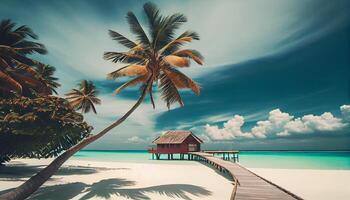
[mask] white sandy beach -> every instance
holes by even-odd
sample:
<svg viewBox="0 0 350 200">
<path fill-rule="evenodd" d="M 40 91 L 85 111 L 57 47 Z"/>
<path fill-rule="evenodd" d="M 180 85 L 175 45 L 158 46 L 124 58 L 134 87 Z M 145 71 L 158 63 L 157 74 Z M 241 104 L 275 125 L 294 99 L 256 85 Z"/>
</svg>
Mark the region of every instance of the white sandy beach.
<svg viewBox="0 0 350 200">
<path fill-rule="evenodd" d="M 303 198 L 307 200 L 346 200 L 350 199 L 350 186 L 349 182 L 350 178 L 350 170 L 326 170 L 304 169 L 277 169 L 255 168 L 248 168 L 253 172 L 266 179 Z"/>
<path fill-rule="evenodd" d="M 170 199 L 198 199 L 217 200 L 229 198 L 232 187 L 231 181 L 222 176 L 217 174 L 214 170 L 196 162 L 182 164 L 176 161 L 176 164 L 167 164 L 107 162 L 69 160 L 65 165 L 64 169 L 47 182 L 40 192 L 34 195 L 33 199 L 116 199 L 134 199 L 138 200 L 145 199 L 159 200 Z M 27 179 L 29 174 L 34 171 L 32 167 L 30 171 L 25 173 L 25 167 L 43 165 L 48 163 L 48 160 L 17 160 L 10 162 L 19 166 L 26 162 L 26 165 L 19 168 L 5 171 L 5 174 L 0 173 L 0 191 L 18 186 L 23 180 Z"/>
<path fill-rule="evenodd" d="M 35 194 L 31 199 L 134 199 L 138 200 L 145 199 L 159 200 L 168 199 L 177 199 L 198 200 L 196 199 L 224 200 L 229 199 L 232 189 L 232 185 L 230 181 L 212 169 L 197 162 L 193 161 L 173 161 L 175 163 L 158 161 L 154 163 L 99 162 L 95 161 L 77 160 L 69 160 L 60 171 Z M 250 170 L 294 193 L 303 198 L 312 200 L 333 199 L 341 200 L 349 199 L 350 195 L 350 186 L 347 181 L 350 180 L 350 170 L 337 170 L 281 169 L 251 168 Z M 50 160 L 21 159 L 12 161 L 10 167 L 0 168 L 0 192 L 17 186 L 29 177 L 41 167 L 47 164 Z"/>
</svg>

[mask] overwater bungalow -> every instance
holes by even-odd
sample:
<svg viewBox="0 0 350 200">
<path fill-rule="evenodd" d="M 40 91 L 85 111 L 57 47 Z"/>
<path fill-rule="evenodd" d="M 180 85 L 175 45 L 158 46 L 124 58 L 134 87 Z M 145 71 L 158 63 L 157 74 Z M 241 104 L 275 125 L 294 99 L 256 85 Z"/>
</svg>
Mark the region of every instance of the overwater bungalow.
<svg viewBox="0 0 350 200">
<path fill-rule="evenodd" d="M 189 152 L 196 152 L 201 150 L 201 145 L 203 141 L 190 131 L 182 130 L 169 130 L 155 139 L 155 140 L 151 143 L 156 144 L 156 148 L 149 149 L 149 153 L 152 153 L 152 158 L 154 158 L 154 154 L 158 160 L 159 159 L 161 154 L 166 154 L 168 155 L 168 159 L 173 159 L 173 154 L 180 154 L 180 159 L 184 159 L 184 154 L 186 154 Z"/>
</svg>

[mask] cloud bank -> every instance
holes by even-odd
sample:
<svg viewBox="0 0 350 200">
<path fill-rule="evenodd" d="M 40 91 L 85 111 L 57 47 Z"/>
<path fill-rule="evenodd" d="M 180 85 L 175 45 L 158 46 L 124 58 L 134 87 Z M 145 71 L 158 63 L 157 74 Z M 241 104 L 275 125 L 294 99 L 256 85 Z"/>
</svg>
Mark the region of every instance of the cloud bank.
<svg viewBox="0 0 350 200">
<path fill-rule="evenodd" d="M 310 114 L 299 117 L 296 118 L 288 113 L 283 112 L 279 109 L 275 109 L 269 112 L 269 115 L 267 120 L 258 121 L 255 126 L 252 127 L 250 131 L 244 132 L 242 128 L 245 122 L 244 116 L 236 115 L 231 119 L 224 123 L 222 129 L 215 125 L 206 124 L 205 128 L 207 135 L 213 140 L 228 140 L 250 138 L 283 137 L 300 134 L 310 134 L 318 132 L 333 132 L 343 130 L 350 125 L 350 105 L 344 105 L 339 108 L 342 114 L 341 118 L 337 118 L 331 112 L 326 112 L 321 115 L 316 115 Z"/>
</svg>

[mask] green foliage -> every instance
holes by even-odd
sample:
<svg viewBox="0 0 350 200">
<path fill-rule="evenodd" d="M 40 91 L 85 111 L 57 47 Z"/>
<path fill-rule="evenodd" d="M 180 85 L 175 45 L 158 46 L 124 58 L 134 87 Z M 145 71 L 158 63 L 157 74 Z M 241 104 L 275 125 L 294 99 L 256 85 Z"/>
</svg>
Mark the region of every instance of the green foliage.
<svg viewBox="0 0 350 200">
<path fill-rule="evenodd" d="M 90 135 L 92 128 L 84 120 L 82 115 L 73 110 L 67 100 L 59 97 L 49 96 L 32 98 L 24 97 L 8 98 L 10 99 L 0 98 L 0 164 L 12 158 L 46 158 L 56 156 L 63 151 L 66 150 L 84 138 Z"/>
</svg>

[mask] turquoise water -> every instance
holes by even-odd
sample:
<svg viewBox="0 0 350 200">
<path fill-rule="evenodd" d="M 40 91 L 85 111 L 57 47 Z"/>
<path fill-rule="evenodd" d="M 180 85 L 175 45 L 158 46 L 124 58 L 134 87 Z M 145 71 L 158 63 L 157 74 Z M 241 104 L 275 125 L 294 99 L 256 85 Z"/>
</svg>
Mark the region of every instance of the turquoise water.
<svg viewBox="0 0 350 200">
<path fill-rule="evenodd" d="M 239 162 L 244 166 L 254 168 L 273 168 L 296 169 L 345 169 L 350 170 L 350 151 L 344 151 L 340 152 L 332 151 L 327 152 L 323 151 L 296 151 L 298 152 L 292 151 L 241 151 L 239 155 Z M 126 151 L 121 150 L 111 151 L 84 150 L 74 154 L 74 159 L 85 160 L 103 161 L 122 162 L 152 163 L 163 164 L 169 163 L 176 164 L 190 164 L 194 161 L 183 161 L 179 160 L 175 161 L 156 160 L 152 160 L 151 154 L 147 153 L 147 151 Z M 163 158 L 166 158 L 165 154 Z"/>
</svg>

